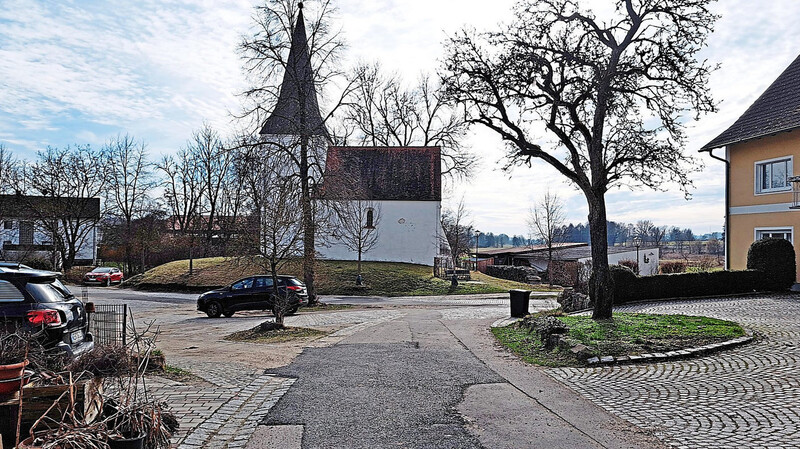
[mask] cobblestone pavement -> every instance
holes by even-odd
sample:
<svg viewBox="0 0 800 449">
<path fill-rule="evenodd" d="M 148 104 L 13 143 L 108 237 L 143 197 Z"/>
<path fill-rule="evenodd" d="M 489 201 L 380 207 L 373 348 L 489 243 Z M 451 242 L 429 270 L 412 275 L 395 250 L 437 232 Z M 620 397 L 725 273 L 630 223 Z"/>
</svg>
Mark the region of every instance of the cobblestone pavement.
<svg viewBox="0 0 800 449">
<path fill-rule="evenodd" d="M 640 427 L 652 430 L 669 445 L 681 448 L 800 448 L 800 297 L 796 295 L 775 295 L 634 305 L 616 308 L 615 311 L 628 311 L 709 316 L 736 321 L 764 336 L 761 340 L 739 348 L 696 359 L 644 365 L 629 365 L 608 367 L 549 369 L 545 371 L 605 409 Z"/>
</svg>

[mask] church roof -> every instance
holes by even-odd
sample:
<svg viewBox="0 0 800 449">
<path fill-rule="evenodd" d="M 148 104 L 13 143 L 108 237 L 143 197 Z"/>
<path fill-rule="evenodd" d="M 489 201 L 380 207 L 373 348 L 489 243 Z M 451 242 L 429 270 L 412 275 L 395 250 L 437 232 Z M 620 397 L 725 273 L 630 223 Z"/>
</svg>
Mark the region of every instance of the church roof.
<svg viewBox="0 0 800 449">
<path fill-rule="evenodd" d="M 330 199 L 407 200 L 405 201 L 441 201 L 441 159 L 439 147 L 339 147 L 333 146 L 328 148 L 322 195 Z"/>
<path fill-rule="evenodd" d="M 789 66 L 768 88 L 745 112 L 732 126 L 703 147 L 700 151 L 706 151 L 725 146 L 764 137 L 781 132 L 791 131 L 800 127 L 800 55 Z"/>
<path fill-rule="evenodd" d="M 261 135 L 297 135 L 322 136 L 327 135 L 319 109 L 303 15 L 302 1 L 292 34 L 290 49 L 278 100 L 273 111 L 264 124 L 260 132 Z"/>
</svg>

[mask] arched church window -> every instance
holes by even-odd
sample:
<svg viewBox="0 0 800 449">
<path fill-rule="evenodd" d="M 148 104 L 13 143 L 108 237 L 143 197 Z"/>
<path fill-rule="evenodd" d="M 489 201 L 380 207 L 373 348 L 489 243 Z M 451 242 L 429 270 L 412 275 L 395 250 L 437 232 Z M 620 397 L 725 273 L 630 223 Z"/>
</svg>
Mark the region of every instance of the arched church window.
<svg viewBox="0 0 800 449">
<path fill-rule="evenodd" d="M 374 228 L 374 210 L 371 208 L 367 208 L 366 213 L 367 211 L 366 218 L 366 223 L 365 227 L 368 228 Z"/>
</svg>

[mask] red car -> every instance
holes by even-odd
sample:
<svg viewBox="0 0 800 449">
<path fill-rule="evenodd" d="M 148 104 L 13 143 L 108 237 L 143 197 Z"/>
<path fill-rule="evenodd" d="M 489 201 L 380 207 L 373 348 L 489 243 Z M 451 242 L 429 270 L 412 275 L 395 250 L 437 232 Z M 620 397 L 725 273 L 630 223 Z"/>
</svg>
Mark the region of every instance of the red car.
<svg viewBox="0 0 800 449">
<path fill-rule="evenodd" d="M 121 284 L 123 282 L 124 278 L 123 272 L 117 268 L 109 267 L 97 267 L 83 277 L 83 284 L 86 285 L 92 284 L 109 286 L 113 283 Z"/>
</svg>

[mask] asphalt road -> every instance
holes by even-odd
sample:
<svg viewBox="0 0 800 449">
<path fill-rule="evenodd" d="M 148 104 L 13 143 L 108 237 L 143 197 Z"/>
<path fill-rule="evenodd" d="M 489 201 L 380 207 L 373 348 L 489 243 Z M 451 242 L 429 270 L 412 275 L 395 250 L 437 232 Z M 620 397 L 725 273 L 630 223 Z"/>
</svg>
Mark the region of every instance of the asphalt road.
<svg viewBox="0 0 800 449">
<path fill-rule="evenodd" d="M 304 425 L 302 448 L 363 448 L 390 447 L 423 448 L 482 448 L 477 438 L 466 429 L 463 418 L 454 410 L 467 386 L 502 381 L 499 377 L 468 351 L 436 320 L 440 316 L 434 311 L 419 310 L 411 313 L 408 319 L 391 323 L 348 342 L 329 348 L 307 349 L 290 366 L 269 372 L 282 376 L 297 377 L 296 383 L 268 414 L 266 425 Z"/>
</svg>

